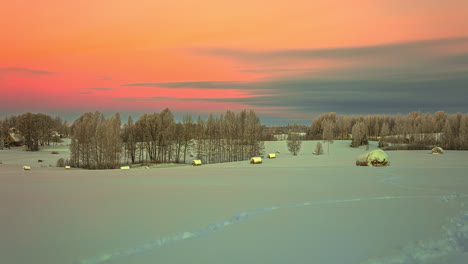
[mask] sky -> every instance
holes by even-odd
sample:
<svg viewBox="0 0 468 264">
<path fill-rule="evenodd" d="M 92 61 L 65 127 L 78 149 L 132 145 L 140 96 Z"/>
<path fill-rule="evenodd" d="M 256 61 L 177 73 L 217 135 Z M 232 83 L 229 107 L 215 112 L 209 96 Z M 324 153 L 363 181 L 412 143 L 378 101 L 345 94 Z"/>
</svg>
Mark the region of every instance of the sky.
<svg viewBox="0 0 468 264">
<path fill-rule="evenodd" d="M 194 115 L 223 112 L 227 110 L 254 109 L 269 125 L 297 122 L 307 124 L 318 114 L 328 112 L 343 114 L 403 114 L 415 111 L 430 112 L 441 110 L 448 112 L 468 112 L 468 0 L 359 0 L 355 1 L 313 0 L 291 0 L 287 1 L 247 0 L 228 1 L 220 0 L 88 0 L 74 1 L 52 0 L 0 0 L 0 117 L 29 111 L 74 116 L 89 111 L 118 112 L 130 114 L 158 112 L 168 107 L 176 114 L 190 113 Z"/>
</svg>

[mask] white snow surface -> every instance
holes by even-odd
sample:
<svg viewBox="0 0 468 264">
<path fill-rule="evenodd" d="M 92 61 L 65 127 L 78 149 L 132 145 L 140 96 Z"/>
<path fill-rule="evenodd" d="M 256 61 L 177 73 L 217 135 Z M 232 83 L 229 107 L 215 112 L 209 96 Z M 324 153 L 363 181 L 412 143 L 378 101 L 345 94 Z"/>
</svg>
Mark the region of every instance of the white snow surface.
<svg viewBox="0 0 468 264">
<path fill-rule="evenodd" d="M 355 165 L 356 156 L 367 151 L 363 148 L 349 148 L 350 141 L 336 141 L 324 155 L 312 155 L 316 142 L 305 141 L 298 156 L 289 155 L 285 142 L 266 142 L 265 154 L 280 151 L 276 159 L 264 159 L 262 164 L 251 165 L 248 160 L 240 162 L 167 168 L 93 171 L 39 166 L 35 163 L 39 158 L 54 164 L 58 157 L 66 156 L 66 149 L 54 156 L 50 151 L 35 152 L 23 152 L 19 150 L 0 150 L 0 239 L 0 263 L 70 264 L 121 263 L 143 264 L 152 263 L 300 263 L 430 264 L 439 263 L 468 264 L 468 209 L 465 205 L 468 198 L 468 151 L 445 151 L 445 155 L 432 155 L 427 151 L 388 151 L 391 167 L 360 167 Z M 23 165 L 33 165 L 31 171 L 22 171 Z"/>
</svg>

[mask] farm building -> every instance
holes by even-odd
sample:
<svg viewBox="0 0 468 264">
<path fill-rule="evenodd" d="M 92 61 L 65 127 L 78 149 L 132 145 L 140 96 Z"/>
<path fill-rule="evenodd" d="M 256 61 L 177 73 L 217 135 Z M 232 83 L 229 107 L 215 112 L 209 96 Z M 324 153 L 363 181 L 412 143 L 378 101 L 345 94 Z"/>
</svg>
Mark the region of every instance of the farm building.
<svg viewBox="0 0 468 264">
<path fill-rule="evenodd" d="M 19 146 L 23 145 L 24 140 L 22 136 L 20 134 L 16 133 L 9 133 L 4 140 L 5 145 L 8 146 Z"/>
</svg>

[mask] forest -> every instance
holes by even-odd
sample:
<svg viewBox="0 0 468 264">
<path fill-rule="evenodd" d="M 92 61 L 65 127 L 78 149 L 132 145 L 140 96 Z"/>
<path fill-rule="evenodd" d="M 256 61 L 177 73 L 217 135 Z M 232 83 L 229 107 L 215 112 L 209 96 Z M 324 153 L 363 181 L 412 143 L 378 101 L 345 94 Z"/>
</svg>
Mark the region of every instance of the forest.
<svg viewBox="0 0 468 264">
<path fill-rule="evenodd" d="M 468 150 L 468 114 L 457 113 L 455 114 L 449 114 L 442 111 L 438 111 L 433 114 L 431 113 L 412 112 L 405 116 L 401 115 L 338 115 L 335 113 L 328 113 L 320 115 L 314 119 L 310 128 L 307 132 L 307 139 L 312 140 L 343 140 L 348 139 L 352 140 L 351 146 L 356 147 L 367 144 L 368 140 L 379 141 L 379 147 L 386 149 L 426 149 L 432 146 L 439 145 L 447 149 L 456 150 Z M 388 146 L 392 144 L 395 146 Z"/>
<path fill-rule="evenodd" d="M 63 164 L 90 169 L 118 168 L 122 164 L 170 163 L 183 163 L 198 158 L 205 164 L 247 160 L 252 157 L 264 155 L 264 141 L 274 140 L 274 134 L 287 134 L 289 138 L 288 144 L 294 156 L 298 154 L 302 137 L 298 137 L 299 133 L 306 133 L 305 140 L 318 140 L 330 143 L 334 140 L 351 140 L 350 147 L 357 147 L 368 144 L 369 141 L 378 141 L 381 148 L 385 150 L 398 150 L 427 149 L 437 146 L 452 150 L 468 150 L 468 115 L 460 113 L 450 114 L 440 111 L 433 113 L 412 112 L 406 115 L 338 115 L 334 113 L 327 113 L 317 116 L 309 126 L 295 124 L 284 126 L 265 127 L 253 109 L 236 112 L 229 110 L 219 115 L 209 114 L 207 118 L 193 117 L 186 113 L 178 123 L 172 112 L 167 108 L 158 113 L 143 113 L 135 122 L 130 115 L 126 122 L 122 122 L 120 114 L 116 113 L 108 117 L 99 111 L 84 113 L 70 125 L 66 120 L 40 113 L 27 113 L 17 116 L 11 116 L 0 121 L 0 137 L 4 139 L 13 131 L 22 136 L 26 150 L 37 151 L 40 147 L 60 141 L 62 137 L 70 137 L 70 158 Z M 5 144 L 5 140 L 1 140 L 0 144 Z"/>
<path fill-rule="evenodd" d="M 229 110 L 224 114 L 217 116 L 210 114 L 205 121 L 199 116 L 195 121 L 189 113 L 185 115 L 182 122 L 175 122 L 172 112 L 167 108 L 159 113 L 143 114 L 134 122 L 130 116 L 125 124 L 121 125 L 119 112 L 106 119 L 101 112 L 85 113 L 75 121 L 71 127 L 71 139 L 70 149 L 71 153 L 69 164 L 73 166 L 94 169 L 113 168 L 117 167 L 122 163 L 128 164 L 143 163 L 185 163 L 188 157 L 199 159 L 205 164 L 246 160 L 253 156 L 262 155 L 263 150 L 262 127 L 259 119 L 253 110 L 242 110 L 239 114 Z"/>
</svg>

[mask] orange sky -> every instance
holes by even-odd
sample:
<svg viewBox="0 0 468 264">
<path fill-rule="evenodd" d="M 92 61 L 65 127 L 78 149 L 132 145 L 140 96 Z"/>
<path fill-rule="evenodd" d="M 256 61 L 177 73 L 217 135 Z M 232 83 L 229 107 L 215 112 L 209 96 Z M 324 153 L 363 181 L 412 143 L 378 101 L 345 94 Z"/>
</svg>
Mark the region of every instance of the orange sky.
<svg viewBox="0 0 468 264">
<path fill-rule="evenodd" d="M 245 97 L 257 95 L 248 89 L 208 89 L 199 86 L 189 90 L 122 86 L 129 83 L 143 83 L 205 81 L 254 81 L 295 75 L 287 70 L 265 71 L 257 69 L 292 69 L 303 68 L 320 70 L 358 65 L 361 61 L 346 61 L 327 58 L 319 60 L 282 61 L 276 64 L 200 54 L 193 50 L 214 48 L 262 51 L 356 47 L 446 38 L 464 37 L 468 35 L 468 1 L 457 0 L 445 1 L 381 1 L 312 1 L 308 0 L 288 1 L 245 0 L 231 1 L 199 0 L 103 0 L 97 1 L 29 0 L 3 1 L 0 11 L 1 44 L 0 53 L 1 112 L 78 110 L 141 111 L 160 111 L 161 105 L 168 106 L 175 111 L 197 111 L 241 107 L 249 105 L 211 101 L 200 104 L 193 110 L 194 101 L 181 101 L 176 98 L 206 98 Z M 150 104 L 144 97 L 153 98 L 158 96 L 165 97 Z M 294 112 L 289 116 L 304 116 L 307 114 Z M 88 88 L 110 88 L 104 91 Z M 271 113 L 271 109 L 265 106 L 266 112 Z M 262 106 L 249 106 L 260 110 Z M 132 101 L 119 99 L 131 97 Z M 466 52 L 464 43 L 461 49 Z"/>
</svg>

